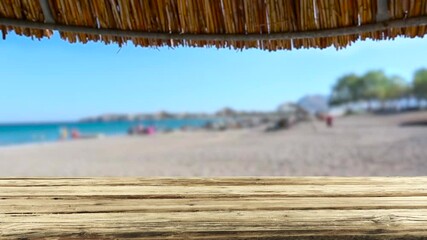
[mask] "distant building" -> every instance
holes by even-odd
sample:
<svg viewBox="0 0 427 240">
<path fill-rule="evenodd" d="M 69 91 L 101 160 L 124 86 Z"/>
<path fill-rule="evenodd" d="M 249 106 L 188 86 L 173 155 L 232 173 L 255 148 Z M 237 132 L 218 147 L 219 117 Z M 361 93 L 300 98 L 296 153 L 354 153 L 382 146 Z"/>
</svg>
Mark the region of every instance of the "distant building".
<svg viewBox="0 0 427 240">
<path fill-rule="evenodd" d="M 173 114 L 163 111 L 161 111 L 155 114 L 155 119 L 167 119 L 175 117 L 173 115 Z"/>
<path fill-rule="evenodd" d="M 312 115 L 322 113 L 327 113 L 329 110 L 328 98 L 326 96 L 320 95 L 309 95 L 302 97 L 297 103 L 298 107 L 299 106 Z"/>
<path fill-rule="evenodd" d="M 299 108 L 296 104 L 291 102 L 286 102 L 288 103 L 284 103 L 278 106 L 277 111 L 281 113 L 291 113 L 295 112 Z"/>
<path fill-rule="evenodd" d="M 277 111 L 279 114 L 288 116 L 292 116 L 296 119 L 301 120 L 307 119 L 309 114 L 308 113 L 307 111 L 298 105 L 294 103 L 290 102 L 288 102 L 278 106 Z"/>
<path fill-rule="evenodd" d="M 232 117 L 237 115 L 237 112 L 234 110 L 230 108 L 227 107 L 217 112 L 216 113 L 215 115 L 219 117 Z"/>
</svg>

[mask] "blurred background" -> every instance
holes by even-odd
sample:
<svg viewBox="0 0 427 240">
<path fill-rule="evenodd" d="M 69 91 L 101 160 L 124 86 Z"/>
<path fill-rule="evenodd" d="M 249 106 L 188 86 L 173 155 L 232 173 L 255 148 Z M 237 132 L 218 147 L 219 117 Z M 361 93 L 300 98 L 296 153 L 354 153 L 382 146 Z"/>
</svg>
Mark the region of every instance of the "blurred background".
<svg viewBox="0 0 427 240">
<path fill-rule="evenodd" d="M 54 36 L 51 40 L 34 41 L 11 34 L 6 41 L 0 41 L 0 67 L 0 176 L 331 176 L 410 176 L 427 175 L 427 64 L 425 60 L 427 45 L 425 40 L 399 38 L 394 41 L 360 41 L 338 52 L 335 48 L 269 52 L 260 50 L 235 51 L 226 49 L 162 48 L 142 48 L 129 45 L 121 47 L 94 43 L 82 44 L 69 44 Z"/>
</svg>

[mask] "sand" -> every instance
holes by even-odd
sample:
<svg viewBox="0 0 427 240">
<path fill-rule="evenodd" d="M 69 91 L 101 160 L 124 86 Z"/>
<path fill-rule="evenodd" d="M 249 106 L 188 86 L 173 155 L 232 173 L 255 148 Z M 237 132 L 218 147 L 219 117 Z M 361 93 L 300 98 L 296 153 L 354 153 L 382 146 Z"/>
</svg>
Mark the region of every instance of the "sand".
<svg viewBox="0 0 427 240">
<path fill-rule="evenodd" d="M 289 130 L 267 133 L 259 129 L 232 130 L 224 132 L 180 132 L 150 136 L 127 136 L 19 146 L 0 147 L 0 177 L 51 176 L 73 177 L 86 176 L 320 176 L 412 176 L 427 175 L 427 127 L 399 127 L 401 122 L 416 118 L 427 120 L 427 112 L 387 116 L 354 116 L 337 119 L 334 128 L 327 128 L 320 122 L 303 123 Z"/>
</svg>

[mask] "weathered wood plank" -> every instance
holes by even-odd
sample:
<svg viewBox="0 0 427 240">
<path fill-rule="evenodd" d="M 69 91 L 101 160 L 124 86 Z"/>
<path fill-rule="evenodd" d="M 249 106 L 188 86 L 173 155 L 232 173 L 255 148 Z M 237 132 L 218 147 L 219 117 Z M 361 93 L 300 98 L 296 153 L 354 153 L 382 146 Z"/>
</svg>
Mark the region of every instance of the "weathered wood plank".
<svg viewBox="0 0 427 240">
<path fill-rule="evenodd" d="M 163 178 L 90 178 L 68 179 L 64 178 L 0 179 L 0 239 L 190 239 L 391 239 L 427 239 L 427 178 L 328 178 L 315 178 L 229 178 L 207 179 L 191 178 L 185 179 Z"/>
<path fill-rule="evenodd" d="M 232 186 L 135 186 L 105 186 L 107 185 L 93 187 L 89 186 L 57 186 L 51 187 L 47 186 L 21 187 L 4 187 L 0 193 L 0 197 L 46 197 L 50 196 L 59 198 L 72 196 L 84 198 L 154 198 L 162 199 L 167 198 L 204 198 L 208 199 L 221 198 L 256 197 L 266 198 L 285 197 L 365 197 L 420 196 L 427 196 L 427 185 L 420 186 L 412 184 L 408 185 L 403 185 L 292 185 Z"/>
<path fill-rule="evenodd" d="M 314 198 L 293 197 L 274 199 L 244 198 L 232 199 L 228 198 L 210 199 L 110 199 L 96 199 L 64 198 L 55 200 L 51 198 L 32 198 L 30 202 L 27 198 L 21 199 L 12 197 L 0 200 L 0 214 L 26 214 L 49 213 L 62 214 L 79 212 L 77 213 L 132 212 L 139 212 L 143 213 L 158 212 L 183 212 L 218 211 L 218 209 L 225 211 L 263 210 L 270 211 L 293 210 L 365 210 L 398 209 L 427 209 L 427 197 L 411 197 L 410 201 L 405 197 L 372 197 L 360 198 L 336 197 Z"/>
<path fill-rule="evenodd" d="M 121 185 L 131 186 L 135 185 L 140 186 L 209 186 L 211 185 L 216 186 L 269 185 L 347 185 L 408 185 L 415 184 L 420 185 L 427 184 L 427 177 L 353 177 L 349 178 L 337 177 L 288 177 L 284 178 L 278 177 L 258 177 L 204 178 L 159 178 L 119 178 L 115 177 L 81 178 L 53 178 L 0 178 L 0 187 L 13 186 L 11 187 L 26 186 L 87 186 L 85 185 L 94 186 L 104 185 L 111 186 L 123 186 Z"/>
</svg>

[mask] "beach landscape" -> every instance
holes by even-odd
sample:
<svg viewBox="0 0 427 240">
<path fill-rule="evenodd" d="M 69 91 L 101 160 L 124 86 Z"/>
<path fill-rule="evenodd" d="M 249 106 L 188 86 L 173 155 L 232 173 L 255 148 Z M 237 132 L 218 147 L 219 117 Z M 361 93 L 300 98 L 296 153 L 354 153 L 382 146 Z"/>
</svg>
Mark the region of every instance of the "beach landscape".
<svg viewBox="0 0 427 240">
<path fill-rule="evenodd" d="M 265 126 L 217 131 L 200 130 L 188 131 L 175 131 L 150 135 L 120 136 L 49 143 L 41 143 L 0 147 L 0 176 L 46 176 L 69 177 L 96 176 L 268 176 L 418 176 L 427 174 L 427 129 L 424 125 L 427 118 L 427 112 L 422 111 L 386 115 L 364 114 L 336 118 L 333 127 L 327 127 L 325 122 L 317 120 L 302 121 L 291 128 L 269 132 L 265 131 Z"/>
<path fill-rule="evenodd" d="M 426 42 L 421 39 L 397 39 L 393 42 L 360 41 L 349 49 L 340 49 L 350 43 L 338 38 L 336 43 L 322 41 L 307 42 L 306 47 L 324 48 L 332 44 L 342 52 L 332 48 L 295 51 L 264 52 L 255 50 L 236 52 L 225 50 L 159 47 L 166 42 L 147 42 L 153 49 L 139 48 L 123 45 L 128 40 L 118 41 L 119 45 L 97 46 L 93 43 L 70 45 L 59 40 L 70 35 L 58 36 L 51 41 L 31 42 L 11 33 L 3 48 L 2 67 L 7 70 L 0 83 L 0 168 L 0 177 L 30 177 L 165 176 L 205 177 L 224 176 L 419 176 L 427 174 L 427 68 L 422 50 L 426 48 Z M 221 47 L 244 49 L 257 46 L 243 42 L 226 42 L 220 42 Z M 281 50 L 285 45 L 261 41 L 263 50 Z M 202 46 L 213 43 L 184 42 L 183 46 Z M 299 49 L 305 45 L 295 39 L 289 47 Z"/>
</svg>

